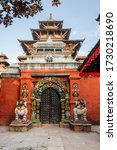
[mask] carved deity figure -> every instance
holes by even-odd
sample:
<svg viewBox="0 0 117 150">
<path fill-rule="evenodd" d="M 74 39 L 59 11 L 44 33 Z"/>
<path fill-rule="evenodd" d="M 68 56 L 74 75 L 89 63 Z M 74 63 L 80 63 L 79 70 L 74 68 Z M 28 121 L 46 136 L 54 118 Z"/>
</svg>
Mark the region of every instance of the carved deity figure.
<svg viewBox="0 0 117 150">
<path fill-rule="evenodd" d="M 27 116 L 26 116 L 28 112 L 27 107 L 26 109 L 26 104 L 25 100 L 18 100 L 15 110 L 15 116 L 16 114 L 15 120 L 27 120 Z"/>
<path fill-rule="evenodd" d="M 73 109 L 74 113 L 74 120 L 77 121 L 87 121 L 86 115 L 87 111 L 86 105 L 86 101 L 82 99 L 78 99 L 76 102 L 75 108 Z"/>
<path fill-rule="evenodd" d="M 22 98 L 25 99 L 26 99 L 28 95 L 28 91 L 29 90 L 26 89 L 22 90 Z"/>
<path fill-rule="evenodd" d="M 33 93 L 31 97 L 32 102 L 31 105 L 31 119 L 36 119 L 36 99 L 34 93 Z"/>
</svg>

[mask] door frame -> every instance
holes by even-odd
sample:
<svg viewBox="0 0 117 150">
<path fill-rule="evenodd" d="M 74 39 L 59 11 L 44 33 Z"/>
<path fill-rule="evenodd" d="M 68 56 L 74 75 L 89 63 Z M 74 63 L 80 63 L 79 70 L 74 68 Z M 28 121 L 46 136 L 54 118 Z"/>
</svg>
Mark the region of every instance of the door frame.
<svg viewBox="0 0 117 150">
<path fill-rule="evenodd" d="M 36 119 L 38 119 L 40 122 L 40 105 L 42 100 L 41 97 L 43 91 L 49 88 L 53 88 L 54 89 L 59 93 L 60 97 L 60 101 L 61 116 L 60 121 L 64 121 L 66 118 L 66 112 L 69 112 L 70 114 L 70 100 L 69 93 L 66 86 L 65 86 L 64 82 L 54 77 L 46 77 L 44 78 L 40 81 L 41 82 L 36 83 L 33 91 L 31 95 L 31 118 Z M 34 108 L 33 103 L 35 103 L 35 107 Z"/>
</svg>

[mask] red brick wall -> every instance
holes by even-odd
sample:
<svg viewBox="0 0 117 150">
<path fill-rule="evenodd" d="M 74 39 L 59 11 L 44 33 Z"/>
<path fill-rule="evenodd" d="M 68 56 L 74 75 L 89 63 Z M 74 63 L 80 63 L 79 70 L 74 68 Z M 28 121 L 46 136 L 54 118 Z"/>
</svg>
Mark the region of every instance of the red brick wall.
<svg viewBox="0 0 117 150">
<path fill-rule="evenodd" d="M 14 112 L 17 100 L 19 99 L 19 79 L 13 78 L 5 78 L 1 80 L 0 96 L 0 125 L 6 125 L 10 123 L 11 123 L 12 120 L 14 120 L 15 114 Z"/>
</svg>

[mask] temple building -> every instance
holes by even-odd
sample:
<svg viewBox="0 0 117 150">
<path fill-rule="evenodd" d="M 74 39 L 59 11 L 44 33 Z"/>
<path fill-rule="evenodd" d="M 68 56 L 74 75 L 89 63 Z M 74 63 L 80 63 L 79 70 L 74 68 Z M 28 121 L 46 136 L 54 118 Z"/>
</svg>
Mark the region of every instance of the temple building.
<svg viewBox="0 0 117 150">
<path fill-rule="evenodd" d="M 9 58 L 4 54 L 0 54 L 0 75 L 4 70 L 5 72 L 6 67 L 9 66 L 9 63 L 5 60 Z"/>
<path fill-rule="evenodd" d="M 43 21 L 39 21 L 39 29 L 31 29 L 33 40 L 19 40 L 20 43 L 25 53 L 25 56 L 18 56 L 19 62 L 8 66 L 6 70 L 1 74 L 0 99 L 0 124 L 2 125 L 9 124 L 14 118 L 14 110 L 18 99 L 22 99 L 26 101 L 26 103 L 28 110 L 28 118 L 33 122 L 50 123 L 54 124 L 58 123 L 63 122 L 70 118 L 73 118 L 73 109 L 75 105 L 75 101 L 80 98 L 84 99 L 87 103 L 88 112 L 87 113 L 87 119 L 95 123 L 99 123 L 100 118 L 99 105 L 100 98 L 99 93 L 99 73 L 93 73 L 99 70 L 99 66 L 95 67 L 99 60 L 96 54 L 96 58 L 92 53 L 87 57 L 81 56 L 77 56 L 79 50 L 83 43 L 84 39 L 69 40 L 71 29 L 69 28 L 63 28 L 63 21 L 54 20 L 50 14 L 49 20 Z M 96 49 L 95 55 L 97 51 L 96 45 L 93 50 L 94 52 Z M 89 69 L 93 66 L 93 70 Z M 88 59 L 91 57 L 90 62 Z"/>
</svg>

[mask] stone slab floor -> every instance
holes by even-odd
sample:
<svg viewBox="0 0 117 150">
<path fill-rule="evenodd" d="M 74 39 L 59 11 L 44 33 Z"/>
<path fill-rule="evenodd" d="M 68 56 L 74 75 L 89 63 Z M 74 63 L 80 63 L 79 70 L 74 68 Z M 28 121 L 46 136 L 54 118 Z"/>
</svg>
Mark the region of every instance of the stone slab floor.
<svg viewBox="0 0 117 150">
<path fill-rule="evenodd" d="M 91 133 L 77 133 L 73 131 L 68 128 L 62 128 L 50 126 L 48 126 L 37 128 L 35 127 L 30 130 L 31 131 L 25 132 L 9 132 L 7 127 L 0 126 L 0 150 L 99 150 L 100 142 L 100 140 L 99 127 L 93 127 Z"/>
</svg>

